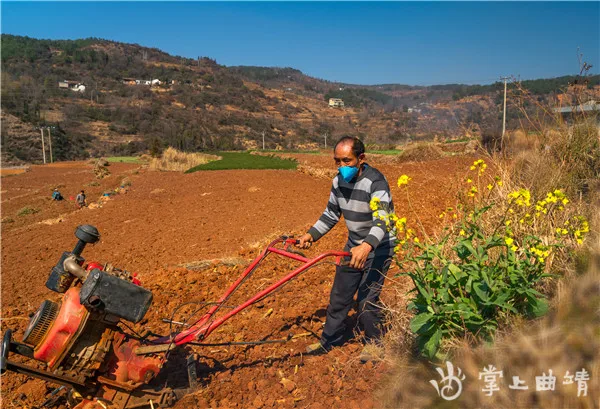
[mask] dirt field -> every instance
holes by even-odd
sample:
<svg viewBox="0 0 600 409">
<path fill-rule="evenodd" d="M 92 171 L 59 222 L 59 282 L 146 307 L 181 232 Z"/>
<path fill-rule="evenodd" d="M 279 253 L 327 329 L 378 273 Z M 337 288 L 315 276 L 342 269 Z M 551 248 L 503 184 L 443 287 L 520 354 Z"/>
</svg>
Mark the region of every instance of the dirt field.
<svg viewBox="0 0 600 409">
<path fill-rule="evenodd" d="M 46 289 L 44 284 L 50 271 L 63 251 L 71 250 L 76 242 L 73 232 L 78 224 L 93 224 L 102 234 L 100 242 L 85 249 L 83 256 L 89 261 L 111 262 L 115 266 L 139 273 L 143 285 L 154 292 L 154 303 L 141 326 L 163 334 L 170 329 L 159 320 L 170 316 L 176 306 L 186 301 L 214 301 L 271 239 L 283 234 L 302 234 L 315 222 L 325 207 L 329 193 L 330 181 L 309 176 L 297 171 L 215 171 L 190 174 L 155 172 L 129 164 L 110 164 L 111 177 L 96 181 L 90 164 L 74 162 L 32 167 L 30 172 L 2 178 L 2 329 L 9 327 L 17 330 L 15 338 L 20 340 L 29 315 L 45 299 L 58 300 L 58 295 Z M 305 346 L 317 340 L 322 327 L 334 270 L 330 264 L 309 271 L 261 304 L 235 316 L 209 337 L 208 342 L 295 338 L 287 343 L 247 347 L 234 346 L 196 348 L 201 364 L 201 388 L 178 403 L 177 408 L 203 407 L 271 408 L 377 408 L 371 396 L 386 365 L 359 364 L 360 343 L 353 339 L 325 356 L 302 357 Z M 429 233 L 439 225 L 438 214 L 454 202 L 455 185 L 473 160 L 469 157 L 454 157 L 425 163 L 392 164 L 372 162 L 390 181 L 397 213 L 414 220 L 416 214 Z M 2 407 L 29 407 L 41 403 L 54 386 L 19 375 L 9 374 L 2 378 Z M 234 305 L 254 294 L 276 278 L 292 270 L 296 262 L 279 259 L 273 254 L 229 303 Z M 85 188 L 89 203 L 96 203 L 103 193 L 121 186 L 125 177 L 131 184 L 125 192 L 114 195 L 100 206 L 78 210 L 68 198 Z M 345 241 L 345 227 L 340 224 L 306 253 L 310 257 L 329 250 L 341 250 Z M 299 161 L 318 167 L 334 167 L 330 157 L 315 155 L 296 155 Z M 411 176 L 409 203 L 405 192 L 396 187 L 395 182 L 401 173 Z M 50 195 L 57 185 L 67 201 L 51 202 Z M 35 208 L 37 212 L 19 215 L 25 207 Z M 397 280 L 386 291 L 407 284 Z"/>
</svg>

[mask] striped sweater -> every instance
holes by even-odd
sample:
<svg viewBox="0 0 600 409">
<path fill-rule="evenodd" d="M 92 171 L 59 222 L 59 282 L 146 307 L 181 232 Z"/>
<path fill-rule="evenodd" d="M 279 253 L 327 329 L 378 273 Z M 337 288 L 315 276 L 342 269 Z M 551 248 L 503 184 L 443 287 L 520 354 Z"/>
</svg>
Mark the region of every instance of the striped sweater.
<svg viewBox="0 0 600 409">
<path fill-rule="evenodd" d="M 375 251 L 375 255 L 392 255 L 396 239 L 394 235 L 387 232 L 384 222 L 374 217 L 369 205 L 372 198 L 376 197 L 380 199 L 382 205 L 388 205 L 390 211 L 394 211 L 390 189 L 386 179 L 378 170 L 365 164 L 364 169 L 356 180 L 350 183 L 345 182 L 339 174 L 334 178 L 327 207 L 317 222 L 308 231 L 315 242 L 334 227 L 343 215 L 349 234 L 346 249 L 350 249 L 364 242 L 370 244 Z"/>
</svg>

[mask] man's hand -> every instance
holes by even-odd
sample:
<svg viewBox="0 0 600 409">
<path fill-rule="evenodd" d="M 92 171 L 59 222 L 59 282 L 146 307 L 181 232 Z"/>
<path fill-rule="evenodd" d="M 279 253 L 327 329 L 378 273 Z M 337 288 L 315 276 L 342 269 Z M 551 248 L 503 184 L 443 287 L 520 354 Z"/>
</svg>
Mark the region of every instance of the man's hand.
<svg viewBox="0 0 600 409">
<path fill-rule="evenodd" d="M 308 233 L 307 233 L 298 239 L 298 244 L 295 245 L 300 248 L 306 249 L 310 248 L 313 242 L 313 240 L 312 236 Z"/>
<path fill-rule="evenodd" d="M 363 242 L 362 244 L 351 249 L 350 250 L 352 256 L 349 265 L 352 268 L 358 269 L 362 269 L 364 266 L 368 256 L 372 249 L 371 245 Z"/>
</svg>

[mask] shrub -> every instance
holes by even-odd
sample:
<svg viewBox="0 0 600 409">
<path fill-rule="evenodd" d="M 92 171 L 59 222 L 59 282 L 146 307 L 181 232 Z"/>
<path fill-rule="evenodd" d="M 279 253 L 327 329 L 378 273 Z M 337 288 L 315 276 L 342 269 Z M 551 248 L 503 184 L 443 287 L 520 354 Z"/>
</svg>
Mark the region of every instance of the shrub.
<svg viewBox="0 0 600 409">
<path fill-rule="evenodd" d="M 26 215 L 38 213 L 40 211 L 39 209 L 27 206 L 26 206 L 22 208 L 17 212 L 17 216 L 24 216 Z"/>
</svg>

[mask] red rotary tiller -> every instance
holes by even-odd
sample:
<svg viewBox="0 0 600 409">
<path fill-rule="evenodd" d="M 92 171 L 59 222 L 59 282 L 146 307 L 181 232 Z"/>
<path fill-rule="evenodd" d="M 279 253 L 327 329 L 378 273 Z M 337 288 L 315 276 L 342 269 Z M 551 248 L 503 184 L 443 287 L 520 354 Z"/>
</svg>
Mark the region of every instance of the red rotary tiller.
<svg viewBox="0 0 600 409">
<path fill-rule="evenodd" d="M 142 336 L 125 332 L 118 324 L 127 322 L 138 323 L 143 319 L 152 302 L 152 293 L 140 286 L 134 275 L 106 264 L 85 261 L 81 254 L 87 244 L 96 243 L 100 237 L 98 230 L 89 224 L 77 227 L 75 234 L 79 240 L 73 251 L 63 253 L 46 282 L 46 288 L 64 295 L 60 304 L 46 299 L 32 316 L 21 342 L 13 341 L 11 329 L 5 330 L 1 345 L 0 368 L 2 373 L 8 370 L 39 378 L 60 385 L 53 393 L 55 399 L 60 391 L 66 389 L 71 407 L 78 409 L 94 409 L 119 408 L 124 409 L 169 407 L 194 387 L 197 381 L 195 360 L 189 355 L 187 361 L 189 387 L 176 389 L 157 379 L 167 376 L 160 370 L 166 365 L 170 351 L 186 344 L 202 346 L 209 335 L 232 316 L 269 295 L 300 274 L 329 257 L 334 257 L 337 265 L 351 255 L 346 252 L 330 251 L 311 259 L 289 248 L 298 241 L 285 236 L 273 241 L 245 270 L 218 301 L 211 303 L 208 311 L 184 330 L 167 336 L 157 336 L 149 332 Z M 251 275 L 263 260 L 272 253 L 298 261 L 301 265 L 272 285 L 222 315 L 216 315 L 231 296 Z M 52 395 L 44 405 L 53 401 Z M 21 356 L 14 361 L 12 355 Z M 175 323 L 172 319 L 163 321 Z"/>
</svg>

